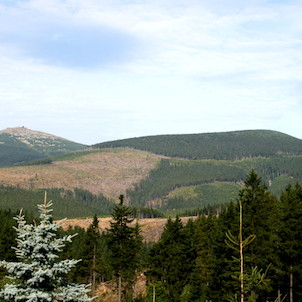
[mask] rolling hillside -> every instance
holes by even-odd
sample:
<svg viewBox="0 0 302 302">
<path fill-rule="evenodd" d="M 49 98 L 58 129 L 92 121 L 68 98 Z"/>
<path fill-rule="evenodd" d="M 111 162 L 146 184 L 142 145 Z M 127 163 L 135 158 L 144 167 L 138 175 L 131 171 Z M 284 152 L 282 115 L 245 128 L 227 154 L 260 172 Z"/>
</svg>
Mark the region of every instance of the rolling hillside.
<svg viewBox="0 0 302 302">
<path fill-rule="evenodd" d="M 215 133 L 193 134 L 171 135 L 164 135 L 141 137 L 102 143 L 94 145 L 95 148 L 104 148 L 127 147 L 151 152 L 171 157 L 175 157 L 191 159 L 205 159 L 228 160 L 236 160 L 244 158 L 259 157 L 268 157 L 278 155 L 302 155 L 302 140 L 290 136 L 279 132 L 266 130 L 251 130 L 247 131 L 238 131 Z"/>
<path fill-rule="evenodd" d="M 63 154 L 69 153 L 75 151 L 84 149 L 86 146 L 82 144 L 76 143 L 57 136 L 42 132 L 32 130 L 22 127 L 17 127 L 15 128 L 10 128 L 0 131 L 0 166 L 10 166 L 22 162 Z"/>
<path fill-rule="evenodd" d="M 46 188 L 56 189 L 61 188 L 72 191 L 79 189 L 101 196 L 110 201 L 117 201 L 119 194 L 125 194 L 130 205 L 140 207 L 157 208 L 169 215 L 187 212 L 188 215 L 199 209 L 209 206 L 224 204 L 237 198 L 242 183 L 251 169 L 255 170 L 273 193 L 278 195 L 288 183 L 302 182 L 302 141 L 279 132 L 264 131 L 245 131 L 208 134 L 148 137 L 124 140 L 121 148 L 121 141 L 110 143 L 97 145 L 99 148 L 76 152 L 49 158 L 46 165 L 40 161 L 21 166 L 7 167 L 0 168 L 0 186 L 12 186 L 30 190 L 40 190 Z M 99 208 L 102 204 L 97 204 L 93 209 L 99 213 L 106 213 Z M 70 213 L 69 218 L 80 216 L 84 212 Z M 144 146 L 145 151 L 139 150 L 138 146 Z M 2 198 L 0 189 L 0 208 Z"/>
<path fill-rule="evenodd" d="M 73 190 L 76 188 L 86 190 L 94 194 L 102 194 L 108 198 L 118 200 L 119 194 L 125 194 L 127 189 L 131 188 L 137 183 L 148 176 L 149 172 L 156 167 L 162 157 L 157 155 L 142 151 L 120 148 L 122 149 L 104 150 L 80 151 L 66 155 L 53 158 L 52 164 L 6 167 L 0 168 L 0 185 L 9 186 L 17 186 L 24 189 L 63 188 L 67 190 Z"/>
</svg>

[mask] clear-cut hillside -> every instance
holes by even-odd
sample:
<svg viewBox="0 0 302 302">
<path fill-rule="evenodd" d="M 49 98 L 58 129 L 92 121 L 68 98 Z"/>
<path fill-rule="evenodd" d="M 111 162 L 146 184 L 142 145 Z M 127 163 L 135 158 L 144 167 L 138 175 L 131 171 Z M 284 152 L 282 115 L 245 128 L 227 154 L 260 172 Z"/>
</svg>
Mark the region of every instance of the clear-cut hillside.
<svg viewBox="0 0 302 302">
<path fill-rule="evenodd" d="M 84 149 L 86 146 L 82 144 L 76 143 L 60 137 L 50 134 L 38 131 L 31 130 L 24 127 L 18 127 L 14 128 L 8 128 L 0 131 L 0 166 L 10 166 L 19 163 L 44 158 L 50 156 L 54 156 Z"/>
<path fill-rule="evenodd" d="M 156 167 L 162 157 L 151 153 L 130 149 L 113 149 L 115 150 L 95 151 L 83 151 L 69 154 L 63 157 L 59 157 L 50 164 L 44 165 L 35 165 L 11 167 L 2 167 L 0 170 L 0 185 L 11 186 L 16 186 L 27 189 L 52 188 L 63 188 L 72 190 L 76 188 L 87 190 L 95 194 L 102 194 L 109 198 L 117 199 L 120 194 L 125 194 L 126 190 L 133 188 L 133 186 L 148 176 L 149 172 Z"/>
<path fill-rule="evenodd" d="M 75 152 L 29 163 L 23 166 L 7 167 L 0 168 L 0 185 L 11 186 L 28 189 L 61 188 L 71 190 L 78 188 L 96 194 L 101 194 L 108 198 L 117 201 L 119 194 L 126 194 L 128 203 L 132 206 L 156 208 L 163 212 L 172 213 L 183 213 L 187 215 L 205 207 L 224 204 L 236 198 L 243 181 L 252 169 L 257 173 L 268 186 L 270 191 L 277 195 L 290 183 L 302 182 L 302 141 L 285 134 L 272 131 L 261 130 L 257 131 L 244 131 L 208 134 L 160 136 L 156 137 L 149 137 L 126 140 L 124 147 L 118 147 L 121 141 L 106 144 L 99 148 Z M 146 149 L 152 149 L 154 153 L 139 150 L 138 143 Z M 205 156 L 206 159 L 201 159 L 197 156 Z"/>
</svg>

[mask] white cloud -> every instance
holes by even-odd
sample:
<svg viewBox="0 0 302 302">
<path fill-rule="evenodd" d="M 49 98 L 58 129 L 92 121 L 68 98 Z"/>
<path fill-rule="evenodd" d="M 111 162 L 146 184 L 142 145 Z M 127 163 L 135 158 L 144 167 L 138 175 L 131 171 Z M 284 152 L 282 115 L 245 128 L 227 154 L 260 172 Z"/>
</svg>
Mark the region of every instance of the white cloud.
<svg viewBox="0 0 302 302">
<path fill-rule="evenodd" d="M 87 143 L 95 143 L 104 140 L 151 134 L 205 132 L 252 128 L 287 129 L 292 133 L 302 133 L 298 119 L 301 114 L 301 81 L 302 9 L 297 1 L 268 2 L 264 1 L 213 1 L 177 0 L 155 1 L 41 0 L 10 1 L 10 5 L 0 5 L 0 69 L 0 104 L 3 109 L 0 115 L 0 128 L 12 127 L 16 123 L 69 138 Z"/>
</svg>

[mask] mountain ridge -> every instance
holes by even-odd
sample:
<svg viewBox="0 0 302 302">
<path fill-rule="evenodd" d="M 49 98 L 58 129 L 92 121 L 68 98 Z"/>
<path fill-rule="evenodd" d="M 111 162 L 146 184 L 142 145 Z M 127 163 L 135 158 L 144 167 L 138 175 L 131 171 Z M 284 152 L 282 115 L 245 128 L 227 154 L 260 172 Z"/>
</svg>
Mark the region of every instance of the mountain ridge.
<svg viewBox="0 0 302 302">
<path fill-rule="evenodd" d="M 8 166 L 23 162 L 44 158 L 50 156 L 65 154 L 71 152 L 84 149 L 86 145 L 73 142 L 64 138 L 47 133 L 33 130 L 23 127 L 16 127 L 14 128 L 7 128 L 0 131 L 0 166 Z"/>
<path fill-rule="evenodd" d="M 62 188 L 68 190 L 86 190 L 93 194 L 101 194 L 106 198 L 117 201 L 119 194 L 124 194 L 127 202 L 132 206 L 154 208 L 174 214 L 210 206 L 222 204 L 234 199 L 238 194 L 241 184 L 252 169 L 260 176 L 273 194 L 279 194 L 287 185 L 302 181 L 302 141 L 283 133 L 267 130 L 241 131 L 206 134 L 155 136 L 125 140 L 127 144 L 112 146 L 112 142 L 101 148 L 92 147 L 58 156 L 52 156 L 45 160 L 25 163 L 21 166 L 0 167 L 0 186 L 11 186 L 28 190 L 37 190 Z M 25 144 L 10 136 L 10 140 L 15 139 L 15 147 L 28 148 Z M 144 142 L 140 145 L 128 144 L 130 142 Z M 152 151 L 140 150 L 144 148 L 156 149 Z M 157 152 L 160 145 L 163 155 Z M 0 137 L 4 135 L 10 135 L 3 132 Z M 12 152 L 7 155 L 12 156 Z"/>
<path fill-rule="evenodd" d="M 69 141 L 68 140 L 68 139 L 44 132 L 30 129 L 23 126 L 18 126 L 20 127 L 9 127 L 5 129 L 1 130 L 0 129 L 0 134 L 5 133 L 17 136 L 25 137 L 25 138 L 29 136 L 32 137 L 36 136 L 37 137 L 47 137 L 55 139 L 60 139 Z"/>
<path fill-rule="evenodd" d="M 177 134 L 150 136 L 139 137 L 113 141 L 96 144 L 91 147 L 96 148 L 105 148 L 128 147 L 171 157 L 177 157 L 191 159 L 198 159 L 235 160 L 243 158 L 259 157 L 264 156 L 264 157 L 283 154 L 302 155 L 302 140 L 277 131 L 267 130 L 241 130 L 239 131 L 218 132 L 210 133 L 182 134 Z"/>
</svg>

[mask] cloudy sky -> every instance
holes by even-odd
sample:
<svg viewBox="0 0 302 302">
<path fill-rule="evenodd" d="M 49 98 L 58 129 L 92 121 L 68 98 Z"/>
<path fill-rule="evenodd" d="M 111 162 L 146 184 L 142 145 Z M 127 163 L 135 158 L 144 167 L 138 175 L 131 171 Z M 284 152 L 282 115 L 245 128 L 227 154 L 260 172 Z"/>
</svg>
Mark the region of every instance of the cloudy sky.
<svg viewBox="0 0 302 302">
<path fill-rule="evenodd" d="M 253 129 L 267 129 L 280 131 L 302 139 L 302 5 L 301 0 L 144 0 L 0 0 L 0 130 L 10 127 L 21 126 L 58 135 L 68 139 L 87 144 L 132 137 L 161 134 L 198 133 Z"/>
</svg>

